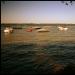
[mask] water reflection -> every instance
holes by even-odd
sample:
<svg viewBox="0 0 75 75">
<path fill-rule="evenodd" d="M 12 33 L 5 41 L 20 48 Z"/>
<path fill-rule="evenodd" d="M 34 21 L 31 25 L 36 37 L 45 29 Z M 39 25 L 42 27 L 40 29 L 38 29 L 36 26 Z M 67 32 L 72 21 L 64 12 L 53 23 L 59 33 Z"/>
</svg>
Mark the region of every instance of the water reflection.
<svg viewBox="0 0 75 75">
<path fill-rule="evenodd" d="M 13 35 L 10 33 L 4 33 L 4 38 L 6 42 L 10 42 L 10 44 L 13 40 Z"/>
</svg>

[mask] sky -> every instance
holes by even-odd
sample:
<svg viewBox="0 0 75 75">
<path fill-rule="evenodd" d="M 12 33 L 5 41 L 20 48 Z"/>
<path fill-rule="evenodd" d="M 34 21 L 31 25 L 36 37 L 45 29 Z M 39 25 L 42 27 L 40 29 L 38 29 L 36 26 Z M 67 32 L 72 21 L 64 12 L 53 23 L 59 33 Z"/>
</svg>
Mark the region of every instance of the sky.
<svg viewBox="0 0 75 75">
<path fill-rule="evenodd" d="M 75 24 L 75 2 L 73 2 L 73 5 L 69 4 L 70 5 L 66 5 L 60 1 L 6 1 L 5 3 L 1 2 L 1 23 L 70 23 Z"/>
</svg>

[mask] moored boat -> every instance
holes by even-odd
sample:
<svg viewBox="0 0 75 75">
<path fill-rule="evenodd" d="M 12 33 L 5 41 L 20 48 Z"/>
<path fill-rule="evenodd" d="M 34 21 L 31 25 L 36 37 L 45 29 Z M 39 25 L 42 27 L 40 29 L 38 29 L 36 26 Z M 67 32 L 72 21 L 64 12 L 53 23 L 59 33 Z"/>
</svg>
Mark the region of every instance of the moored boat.
<svg viewBox="0 0 75 75">
<path fill-rule="evenodd" d="M 47 29 L 43 29 L 45 28 L 37 30 L 37 32 L 49 32 L 49 30 Z"/>
<path fill-rule="evenodd" d="M 7 26 L 4 30 L 5 33 L 9 33 L 13 32 L 13 28 L 9 28 Z"/>
</svg>

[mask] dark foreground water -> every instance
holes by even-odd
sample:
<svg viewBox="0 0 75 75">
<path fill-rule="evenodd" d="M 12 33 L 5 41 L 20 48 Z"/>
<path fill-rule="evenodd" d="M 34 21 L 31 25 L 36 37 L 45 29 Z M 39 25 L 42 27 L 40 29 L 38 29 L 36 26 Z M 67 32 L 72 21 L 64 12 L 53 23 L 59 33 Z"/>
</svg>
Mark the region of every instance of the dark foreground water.
<svg viewBox="0 0 75 75">
<path fill-rule="evenodd" d="M 38 44 L 26 43 L 10 44 L 2 45 L 1 48 L 1 74 L 10 74 L 8 75 L 13 74 L 59 74 L 57 73 L 62 74 L 71 74 L 73 75 L 75 72 L 75 43 L 69 42 L 62 42 L 58 43 L 50 43 L 43 45 Z"/>
</svg>

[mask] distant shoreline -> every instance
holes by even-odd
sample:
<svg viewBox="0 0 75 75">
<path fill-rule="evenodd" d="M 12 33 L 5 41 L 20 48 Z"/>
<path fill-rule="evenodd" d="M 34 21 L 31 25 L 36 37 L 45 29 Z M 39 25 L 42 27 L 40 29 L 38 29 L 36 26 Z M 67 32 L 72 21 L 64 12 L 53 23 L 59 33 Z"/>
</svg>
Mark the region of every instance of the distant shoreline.
<svg viewBox="0 0 75 75">
<path fill-rule="evenodd" d="M 75 25 L 75 24 L 71 24 L 69 23 L 70 24 L 64 23 L 49 23 L 51 24 L 47 23 L 49 24 L 45 23 L 38 23 L 40 24 L 34 23 L 1 23 L 1 25 L 56 25 L 54 26 L 59 25 Z"/>
</svg>

